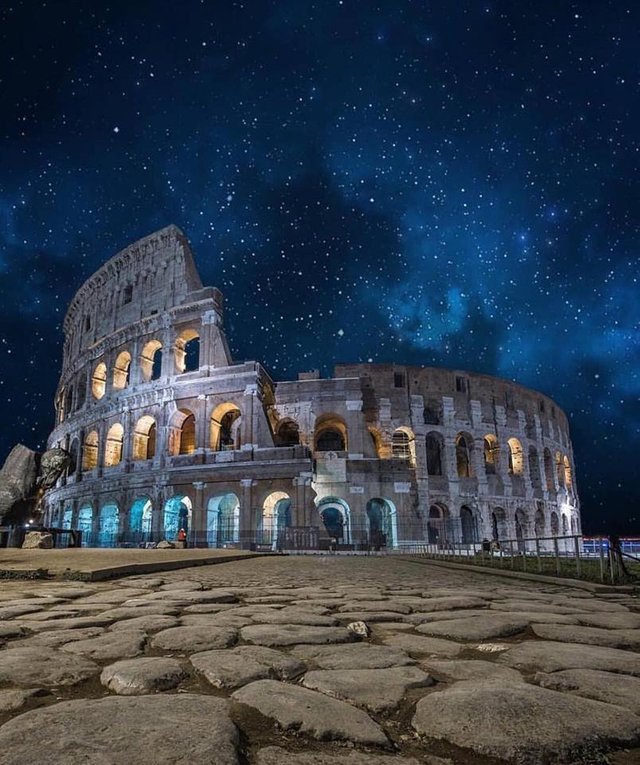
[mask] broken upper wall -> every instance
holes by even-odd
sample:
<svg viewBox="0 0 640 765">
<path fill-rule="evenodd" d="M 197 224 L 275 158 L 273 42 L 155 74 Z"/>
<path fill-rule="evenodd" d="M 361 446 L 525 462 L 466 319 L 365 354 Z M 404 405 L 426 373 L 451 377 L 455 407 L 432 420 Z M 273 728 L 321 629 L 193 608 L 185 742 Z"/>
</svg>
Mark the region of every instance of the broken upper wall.
<svg viewBox="0 0 640 765">
<path fill-rule="evenodd" d="M 206 298 L 215 298 L 221 313 L 222 295 L 212 288 L 203 289 L 186 236 L 176 225 L 170 225 L 128 246 L 113 257 L 84 283 L 73 298 L 64 321 L 65 346 L 64 355 L 65 363 L 106 336 L 140 320 L 163 312 L 174 307 Z"/>
</svg>

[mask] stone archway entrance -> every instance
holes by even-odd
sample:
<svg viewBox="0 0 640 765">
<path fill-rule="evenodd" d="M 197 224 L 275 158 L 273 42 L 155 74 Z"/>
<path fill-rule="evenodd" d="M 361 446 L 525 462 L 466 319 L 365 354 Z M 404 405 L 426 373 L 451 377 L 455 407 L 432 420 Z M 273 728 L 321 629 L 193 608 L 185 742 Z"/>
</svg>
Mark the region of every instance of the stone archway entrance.
<svg viewBox="0 0 640 765">
<path fill-rule="evenodd" d="M 396 509 L 392 502 L 386 499 L 380 498 L 375 498 L 368 501 L 366 507 L 366 512 L 368 523 L 368 539 L 370 547 L 377 550 L 388 547 L 392 548 L 397 547 L 397 520 Z"/>
</svg>

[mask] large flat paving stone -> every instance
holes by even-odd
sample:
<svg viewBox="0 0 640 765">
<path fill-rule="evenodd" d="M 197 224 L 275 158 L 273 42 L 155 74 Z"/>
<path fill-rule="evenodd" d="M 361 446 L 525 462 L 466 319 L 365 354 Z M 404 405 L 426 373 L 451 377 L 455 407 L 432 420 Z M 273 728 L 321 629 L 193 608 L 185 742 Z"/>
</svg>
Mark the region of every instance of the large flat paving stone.
<svg viewBox="0 0 640 765">
<path fill-rule="evenodd" d="M 631 745 L 640 742 L 640 718 L 620 707 L 548 690 L 524 683 L 497 681 L 462 681 L 442 691 L 429 694 L 418 702 L 412 724 L 419 734 L 472 750 L 476 753 L 518 763 L 577 762 L 583 754 L 592 757 L 612 746 Z"/>
<path fill-rule="evenodd" d="M 436 597 L 424 599 L 423 603 L 419 610 L 424 612 L 457 610 L 462 609 L 481 609 L 489 606 L 489 604 L 485 599 L 477 597 L 461 596 L 454 596 L 450 597 Z"/>
<path fill-rule="evenodd" d="M 349 611 L 359 611 L 363 612 L 370 611 L 376 612 L 380 611 L 393 612 L 401 614 L 409 614 L 412 610 L 410 606 L 406 604 L 402 604 L 395 601 L 388 600 L 382 601 L 359 601 L 349 601 L 340 606 L 338 610 L 342 612 Z"/>
<path fill-rule="evenodd" d="M 99 661 L 112 661 L 117 659 L 134 657 L 139 655 L 143 652 L 146 639 L 146 633 L 138 631 L 125 631 L 121 632 L 109 632 L 94 638 L 82 640 L 67 642 L 61 646 L 60 651 L 83 655 L 89 658 Z"/>
<path fill-rule="evenodd" d="M 272 612 L 259 612 L 252 617 L 252 622 L 259 624 L 294 624 L 316 626 L 334 626 L 338 623 L 334 617 L 316 613 L 310 610 L 298 609 L 287 609 L 289 608 Z"/>
<path fill-rule="evenodd" d="M 387 745 L 388 741 L 382 729 L 363 711 L 347 703 L 307 689 L 273 680 L 261 680 L 245 686 L 232 694 L 232 699 L 240 704 L 244 704 L 256 710 L 264 716 L 276 721 L 283 730 L 296 730 L 310 735 L 319 740 L 341 740 L 361 744 Z"/>
<path fill-rule="evenodd" d="M 219 688 L 237 688 L 260 679 L 291 679 L 303 673 L 307 667 L 304 662 L 294 657 L 263 646 L 239 646 L 233 649 L 207 651 L 190 656 L 191 663 L 198 672 L 202 673 L 211 684 Z"/>
<path fill-rule="evenodd" d="M 534 624 L 531 629 L 538 637 L 549 640 L 596 645 L 614 648 L 629 649 L 636 651 L 640 650 L 640 630 L 620 629 L 615 630 L 591 627 L 579 626 L 570 627 L 562 625 L 540 624 Z"/>
<path fill-rule="evenodd" d="M 6 684 L 24 687 L 50 687 L 74 685 L 95 675 L 100 671 L 99 667 L 92 661 L 82 656 L 76 656 L 46 647 L 22 647 L 4 649 L 0 655 L 0 684 Z"/>
<path fill-rule="evenodd" d="M 393 611 L 348 611 L 344 612 L 338 612 L 334 614 L 340 623 L 348 623 L 356 621 L 363 621 L 371 623 L 386 622 L 392 622 L 396 621 L 400 618 L 411 618 Z"/>
<path fill-rule="evenodd" d="M 229 590 L 217 589 L 199 591 L 182 590 L 166 594 L 171 596 L 176 595 L 182 601 L 187 601 L 192 604 L 199 603 L 234 603 L 238 602 L 238 596 Z"/>
<path fill-rule="evenodd" d="M 640 655 L 619 649 L 573 643 L 531 640 L 516 645 L 501 654 L 496 661 L 526 672 L 533 672 L 537 671 L 550 672 L 567 669 L 594 669 L 631 675 L 640 676 Z"/>
<path fill-rule="evenodd" d="M 225 612 L 220 614 L 192 613 L 188 613 L 182 616 L 180 620 L 183 626 L 208 626 L 212 628 L 219 628 L 223 627 L 230 628 L 240 628 L 254 623 L 253 619 L 247 615 L 237 615 L 232 612 Z"/>
<path fill-rule="evenodd" d="M 238 733 L 229 716 L 229 705 L 226 700 L 203 695 L 181 694 L 168 696 L 156 695 L 141 697 L 107 697 L 102 699 L 69 701 L 28 712 L 13 719 L 0 727 L 0 748 L 3 765 L 24 765 L 28 763 L 46 763 L 50 765 L 192 765 L 198 763 L 214 763 L 218 765 L 237 765 Z"/>
<path fill-rule="evenodd" d="M 292 655 L 307 662 L 311 662 L 323 669 L 331 670 L 368 669 L 379 669 L 391 667 L 412 665 L 416 663 L 404 651 L 397 647 L 382 646 L 365 643 L 353 643 L 336 646 L 316 646 L 302 645 L 295 647 L 292 651 Z"/>
<path fill-rule="evenodd" d="M 146 615 L 128 619 L 122 620 L 111 625 L 110 630 L 113 632 L 132 631 L 143 631 L 148 633 L 171 628 L 179 625 L 180 621 L 177 617 L 165 615 Z"/>
<path fill-rule="evenodd" d="M 418 657 L 429 656 L 456 657 L 465 649 L 464 645 L 453 641 L 440 638 L 428 637 L 421 635 L 403 633 L 383 637 L 382 642 L 387 646 L 405 651 L 411 656 Z"/>
<path fill-rule="evenodd" d="M 226 648 L 236 643 L 237 632 L 234 628 L 224 627 L 194 626 L 180 626 L 161 631 L 154 636 L 151 643 L 152 648 L 191 653 L 220 648 Z"/>
<path fill-rule="evenodd" d="M 414 666 L 401 666 L 392 668 L 378 669 L 324 670 L 307 672 L 302 681 L 303 686 L 349 702 L 376 712 L 385 711 L 397 708 L 409 688 L 433 686 L 434 680 L 429 674 Z"/>
<path fill-rule="evenodd" d="M 575 608 L 583 612 L 588 611 L 594 612 L 627 613 L 628 609 L 626 606 L 613 602 L 591 596 L 579 597 L 571 597 L 557 596 L 552 598 L 552 603 L 569 607 Z"/>
<path fill-rule="evenodd" d="M 52 648 L 58 648 L 66 643 L 78 640 L 84 640 L 97 637 L 105 632 L 105 627 L 87 627 L 78 629 L 60 630 L 49 632 L 39 633 L 30 637 L 21 640 L 13 644 L 16 647 L 27 647 L 44 646 Z"/>
<path fill-rule="evenodd" d="M 353 751 L 349 753 L 341 754 L 317 752 L 288 752 L 280 747 L 273 746 L 263 748 L 257 752 L 255 760 L 256 765 L 451 765 L 451 761 L 427 755 L 421 755 L 420 760 L 410 757 L 404 757 L 397 755 L 376 755 L 364 752 Z"/>
<path fill-rule="evenodd" d="M 136 588 L 120 587 L 118 588 L 99 592 L 80 598 L 78 602 L 87 603 L 113 604 L 121 603 L 134 597 L 139 597 L 148 594 L 149 590 L 141 588 Z"/>
<path fill-rule="evenodd" d="M 522 675 L 516 670 L 509 667 L 492 662 L 480 660 L 448 660 L 428 659 L 421 662 L 420 666 L 428 672 L 437 676 L 441 675 L 453 680 L 500 680 L 513 683 L 524 681 Z"/>
<path fill-rule="evenodd" d="M 142 606 L 130 607 L 124 606 L 101 612 L 98 616 L 103 618 L 107 618 L 112 621 L 116 621 L 150 615 L 177 615 L 180 611 L 179 607 L 174 604 L 153 604 L 148 606 Z"/>
<path fill-rule="evenodd" d="M 321 627 L 302 625 L 251 625 L 241 628 L 240 633 L 241 637 L 245 642 L 269 646 L 305 644 L 316 644 L 345 643 L 353 640 L 353 635 L 344 627 Z"/>
<path fill-rule="evenodd" d="M 608 629 L 640 629 L 640 613 L 601 613 L 581 614 L 576 618 L 580 623 L 586 626 L 596 627 Z"/>
<path fill-rule="evenodd" d="M 550 674 L 540 673 L 535 674 L 535 681 L 544 688 L 571 693 L 579 696 L 625 707 L 640 716 L 640 678 L 596 670 L 573 669 L 555 672 Z"/>
<path fill-rule="evenodd" d="M 499 637 L 505 637 L 517 634 L 525 630 L 529 625 L 529 620 L 491 612 L 485 616 L 479 616 L 448 620 L 441 622 L 423 624 L 416 626 L 416 631 L 428 635 L 446 637 L 461 640 L 484 640 Z"/>
<path fill-rule="evenodd" d="M 102 627 L 110 625 L 114 619 L 101 615 L 63 618 L 44 622 L 24 620 L 16 621 L 0 625 L 0 637 L 2 636 L 1 627 L 13 625 L 16 627 L 20 626 L 31 632 L 44 632 L 56 630 L 60 630 L 77 629 L 87 627 Z"/>
<path fill-rule="evenodd" d="M 101 683 L 110 690 L 120 695 L 141 695 L 174 688 L 186 677 L 186 673 L 178 661 L 170 658 L 158 657 L 145 657 L 141 658 L 119 661 L 104 668 L 100 677 Z"/>
</svg>

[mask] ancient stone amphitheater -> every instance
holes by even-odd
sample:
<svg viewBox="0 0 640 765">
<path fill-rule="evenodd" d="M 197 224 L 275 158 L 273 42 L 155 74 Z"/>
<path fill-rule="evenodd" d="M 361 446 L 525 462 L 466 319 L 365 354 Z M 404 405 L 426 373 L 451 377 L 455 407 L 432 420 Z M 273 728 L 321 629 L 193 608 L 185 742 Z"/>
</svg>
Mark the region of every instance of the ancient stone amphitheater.
<svg viewBox="0 0 640 765">
<path fill-rule="evenodd" d="M 331 379 L 321 379 L 317 372 L 302 372 L 295 381 L 274 381 L 260 362 L 233 362 L 224 332 L 222 293 L 213 287 L 202 287 L 186 237 L 172 225 L 135 243 L 113 257 L 77 290 L 64 320 L 64 356 L 56 403 L 56 424 L 48 443 L 70 451 L 73 465 L 46 497 L 46 523 L 83 530 L 84 543 L 108 546 L 174 540 L 183 528 L 190 543 L 200 546 L 270 546 L 290 549 L 400 547 L 417 542 L 476 544 L 482 540 L 561 536 L 581 531 L 568 418 L 547 396 L 504 380 L 465 371 L 386 364 L 340 364 Z"/>
</svg>

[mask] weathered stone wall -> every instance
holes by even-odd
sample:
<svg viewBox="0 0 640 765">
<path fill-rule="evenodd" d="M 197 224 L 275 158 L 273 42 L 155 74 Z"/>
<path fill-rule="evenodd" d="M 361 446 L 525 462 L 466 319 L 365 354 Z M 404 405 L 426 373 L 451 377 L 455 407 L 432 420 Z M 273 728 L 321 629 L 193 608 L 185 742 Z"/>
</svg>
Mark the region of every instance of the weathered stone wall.
<svg viewBox="0 0 640 765">
<path fill-rule="evenodd" d="M 330 379 L 303 372 L 297 381 L 274 382 L 259 362 L 233 363 L 224 333 L 221 292 L 201 285 L 185 236 L 172 225 L 132 245 L 113 258 L 78 290 L 65 319 L 65 359 L 56 400 L 57 424 L 48 442 L 72 453 L 75 462 L 47 499 L 50 520 L 96 532 L 115 527 L 114 542 L 136 528 L 139 503 L 147 500 L 145 528 L 157 537 L 167 532 L 167 509 L 174 497 L 183 498 L 190 512 L 189 529 L 200 532 L 199 543 L 220 542 L 219 522 L 232 523 L 226 542 L 257 536 L 277 514 L 287 526 L 317 526 L 328 535 L 321 518 L 338 514 L 344 526 L 343 542 L 365 543 L 379 514 L 394 544 L 430 538 L 435 524 L 449 522 L 449 534 L 468 535 L 462 528 L 472 519 L 479 538 L 554 535 L 580 530 L 579 507 L 567 418 L 550 398 L 508 381 L 459 370 L 366 364 L 339 365 Z M 104 507 L 118 508 L 113 519 L 107 523 Z M 228 512 L 228 496 L 234 496 L 237 508 Z"/>
</svg>

